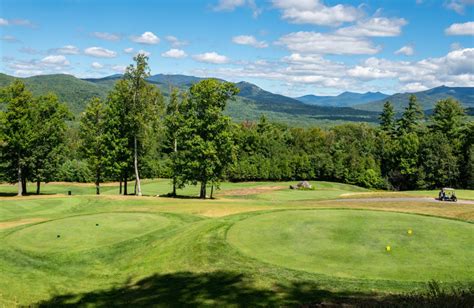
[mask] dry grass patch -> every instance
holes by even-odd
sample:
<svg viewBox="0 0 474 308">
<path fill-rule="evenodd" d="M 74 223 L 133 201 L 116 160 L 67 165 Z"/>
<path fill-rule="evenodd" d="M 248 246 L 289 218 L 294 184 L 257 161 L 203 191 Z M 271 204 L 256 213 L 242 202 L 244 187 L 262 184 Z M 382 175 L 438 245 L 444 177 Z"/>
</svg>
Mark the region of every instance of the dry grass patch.
<svg viewBox="0 0 474 308">
<path fill-rule="evenodd" d="M 0 222 L 0 229 L 6 229 L 15 227 L 28 224 L 40 222 L 45 221 L 48 219 L 40 218 L 29 218 L 27 219 L 23 219 L 11 221 Z"/>
</svg>

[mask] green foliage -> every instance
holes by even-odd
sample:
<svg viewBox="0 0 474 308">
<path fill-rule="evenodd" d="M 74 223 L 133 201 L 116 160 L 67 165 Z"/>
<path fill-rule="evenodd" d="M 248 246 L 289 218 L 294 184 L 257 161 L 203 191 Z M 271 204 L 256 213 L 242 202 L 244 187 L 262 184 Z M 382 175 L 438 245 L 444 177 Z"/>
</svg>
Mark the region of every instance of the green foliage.
<svg viewBox="0 0 474 308">
<path fill-rule="evenodd" d="M 388 102 L 385 102 L 383 110 L 379 118 L 380 120 L 380 128 L 384 131 L 390 134 L 392 134 L 395 130 L 396 123 L 395 122 L 395 112 L 393 106 L 390 102 L 391 101 L 386 101 Z"/>
<path fill-rule="evenodd" d="M 57 179 L 58 181 L 87 183 L 95 180 L 95 177 L 93 173 L 90 169 L 88 164 L 86 161 L 73 159 L 74 160 L 66 160 L 61 166 L 58 172 Z"/>
<path fill-rule="evenodd" d="M 176 118 L 179 124 L 176 137 L 178 144 L 177 152 L 173 157 L 173 166 L 174 174 L 178 174 L 177 180 L 180 185 L 201 183 L 200 198 L 206 198 L 206 185 L 218 186 L 220 181 L 223 177 L 226 167 L 234 161 L 235 154 L 229 117 L 222 115 L 227 101 L 238 93 L 238 89 L 233 84 L 212 79 L 208 79 L 199 82 L 192 86 L 189 92 L 189 98 L 180 105 L 180 116 Z"/>
<path fill-rule="evenodd" d="M 436 103 L 434 111 L 432 118 L 432 123 L 430 126 L 431 129 L 436 132 L 440 132 L 451 138 L 459 136 L 465 112 L 460 103 L 452 99 L 447 99 L 445 100 L 441 100 Z"/>
<path fill-rule="evenodd" d="M 419 104 L 415 95 L 411 95 L 409 99 L 409 103 L 404 112 L 401 118 L 398 122 L 398 130 L 400 134 L 416 132 L 419 129 L 421 121 L 424 117 L 424 113 Z"/>
</svg>

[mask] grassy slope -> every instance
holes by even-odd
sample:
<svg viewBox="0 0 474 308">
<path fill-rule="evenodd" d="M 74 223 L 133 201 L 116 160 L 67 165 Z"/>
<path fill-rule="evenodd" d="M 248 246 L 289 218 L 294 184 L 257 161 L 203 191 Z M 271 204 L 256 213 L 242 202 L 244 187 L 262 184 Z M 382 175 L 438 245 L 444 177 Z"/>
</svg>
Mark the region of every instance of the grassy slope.
<svg viewBox="0 0 474 308">
<path fill-rule="evenodd" d="M 379 280 L 331 277 L 323 274 L 273 265 L 248 257 L 227 242 L 226 234 L 233 225 L 260 212 L 287 209 L 309 209 L 342 207 L 411 212 L 473 220 L 474 205 L 441 207 L 428 204 L 370 203 L 366 202 L 338 203 L 318 200 L 349 193 L 367 192 L 354 186 L 316 181 L 317 191 L 278 191 L 282 200 L 272 200 L 262 196 L 272 195 L 274 190 L 264 190 L 269 187 L 287 187 L 288 183 L 253 183 L 223 184 L 220 198 L 216 200 L 176 199 L 145 197 L 116 197 L 116 187 L 104 187 L 106 194 L 100 197 L 80 194 L 93 194 L 93 186 L 77 185 L 47 184 L 44 190 L 51 193 L 73 188 L 73 197 L 60 196 L 0 197 L 0 268 L 2 275 L 0 282 L 0 303 L 8 306 L 17 303 L 28 304 L 42 300 L 50 300 L 47 304 L 57 305 L 80 300 L 83 305 L 89 304 L 106 306 L 126 305 L 145 306 L 159 302 L 165 305 L 227 305 L 231 304 L 252 305 L 277 305 L 364 296 L 373 292 L 402 291 L 420 287 L 420 283 L 391 280 Z M 76 234 L 72 240 L 88 250 L 58 252 L 58 238 L 48 239 L 59 232 L 68 232 L 68 225 L 76 231 L 62 239 L 66 240 Z M 168 179 L 144 182 L 144 192 L 151 195 L 168 192 L 170 188 Z M 100 223 L 102 240 L 111 241 L 107 245 L 98 247 L 85 240 L 98 230 L 94 223 Z M 144 213 L 158 214 L 158 226 L 131 222 Z M 60 219 L 53 222 L 34 222 L 35 227 L 20 225 L 15 227 L 12 223 L 32 218 L 41 220 Z M 39 244 L 21 237 L 32 233 L 37 233 Z M 132 228 L 138 237 L 132 238 L 120 226 L 123 222 L 125 228 Z M 180 192 L 189 195 L 197 195 L 197 189 L 192 187 Z M 132 213 L 129 221 L 115 213 Z M 0 192 L 12 191 L 12 186 L 0 186 Z M 114 227 L 108 223 L 116 220 L 118 226 Z M 2 221 L 11 224 L 2 229 Z M 245 197 L 244 192 L 255 193 Z"/>
</svg>

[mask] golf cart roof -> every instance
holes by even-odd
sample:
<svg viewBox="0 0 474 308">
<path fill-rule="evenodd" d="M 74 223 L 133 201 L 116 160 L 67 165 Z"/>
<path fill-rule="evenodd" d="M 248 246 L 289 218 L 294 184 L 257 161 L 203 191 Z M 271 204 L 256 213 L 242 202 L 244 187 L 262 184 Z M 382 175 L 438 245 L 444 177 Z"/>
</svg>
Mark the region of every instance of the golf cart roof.
<svg viewBox="0 0 474 308">
<path fill-rule="evenodd" d="M 443 190 L 453 191 L 456 189 L 452 188 L 443 188 Z"/>
</svg>

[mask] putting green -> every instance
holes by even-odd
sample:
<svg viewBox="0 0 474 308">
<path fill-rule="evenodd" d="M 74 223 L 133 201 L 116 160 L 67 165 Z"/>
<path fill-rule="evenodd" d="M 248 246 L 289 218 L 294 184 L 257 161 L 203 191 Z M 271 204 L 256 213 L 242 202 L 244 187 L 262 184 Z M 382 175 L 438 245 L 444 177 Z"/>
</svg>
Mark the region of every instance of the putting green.
<svg viewBox="0 0 474 308">
<path fill-rule="evenodd" d="M 228 230 L 227 240 L 246 255 L 268 263 L 288 268 L 344 278 L 425 281 L 432 279 L 443 281 L 474 281 L 474 224 L 458 221 L 417 215 L 360 210 L 292 210 L 259 214 L 238 222 Z M 412 235 L 407 234 L 409 229 L 413 230 Z M 389 244 L 391 252 L 385 251 Z"/>
<path fill-rule="evenodd" d="M 103 213 L 99 214 L 77 216 L 40 223 L 29 227 L 24 228 L 10 234 L 6 239 L 7 243 L 17 248 L 43 252 L 67 252 L 95 248 L 105 245 L 109 245 L 129 239 L 137 237 L 156 230 L 164 228 L 171 223 L 168 219 L 159 215 L 148 213 Z"/>
</svg>

